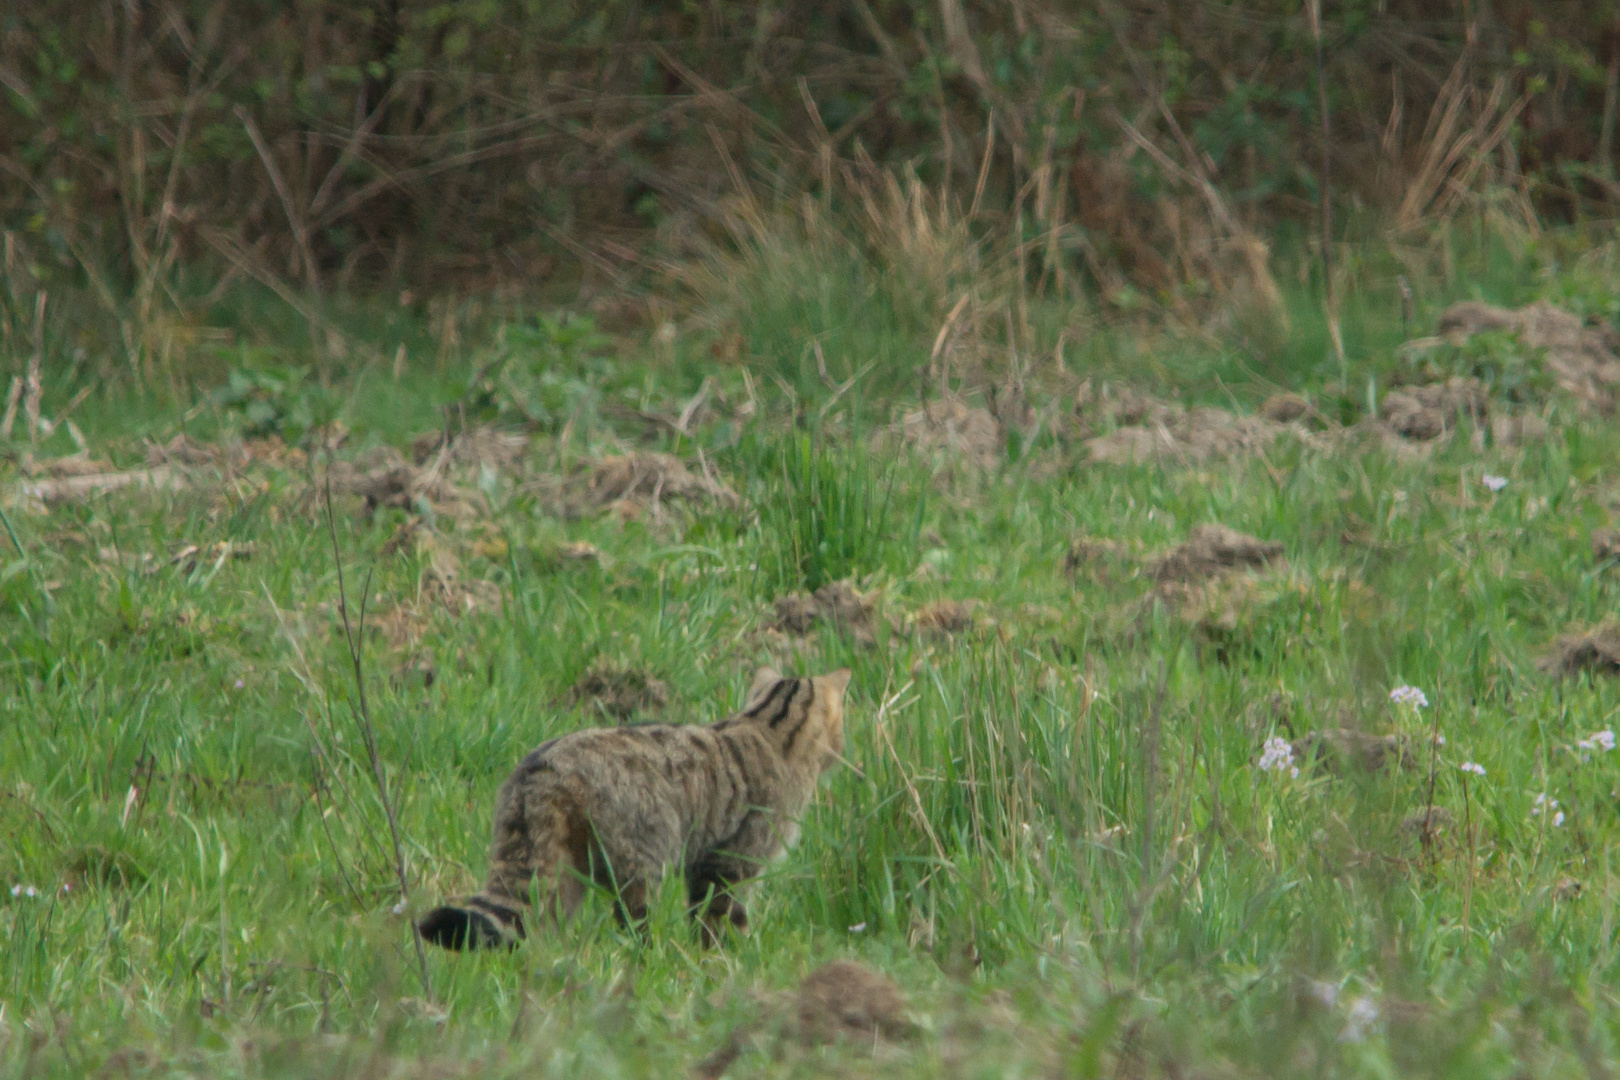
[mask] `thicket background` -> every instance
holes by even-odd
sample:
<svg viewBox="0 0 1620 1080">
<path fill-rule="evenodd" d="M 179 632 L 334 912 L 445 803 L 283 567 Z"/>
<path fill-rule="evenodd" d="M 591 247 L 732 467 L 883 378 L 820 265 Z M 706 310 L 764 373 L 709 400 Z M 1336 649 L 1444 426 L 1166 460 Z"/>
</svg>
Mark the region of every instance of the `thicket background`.
<svg viewBox="0 0 1620 1080">
<path fill-rule="evenodd" d="M 1027 283 L 1131 308 L 1147 305 L 1194 313 L 1238 278 L 1268 294 L 1265 243 L 1413 229 L 1487 197 L 1510 220 L 1562 223 L 1611 212 L 1620 196 L 1613 165 L 1620 64 L 1620 5 L 1610 0 L 1338 0 L 1301 2 L 862 0 L 766 3 L 521 2 L 36 0 L 0 14 L 0 208 L 10 300 L 0 332 L 27 337 L 37 289 L 80 288 L 95 302 L 75 315 L 120 346 L 87 363 L 130 372 L 197 339 L 198 313 L 237 281 L 251 278 L 314 318 L 335 297 L 385 288 L 427 294 L 623 295 L 738 233 L 742 193 L 834 197 L 907 177 L 975 233 L 1010 239 Z M 1322 229 L 1324 180 L 1337 213 Z"/>
</svg>

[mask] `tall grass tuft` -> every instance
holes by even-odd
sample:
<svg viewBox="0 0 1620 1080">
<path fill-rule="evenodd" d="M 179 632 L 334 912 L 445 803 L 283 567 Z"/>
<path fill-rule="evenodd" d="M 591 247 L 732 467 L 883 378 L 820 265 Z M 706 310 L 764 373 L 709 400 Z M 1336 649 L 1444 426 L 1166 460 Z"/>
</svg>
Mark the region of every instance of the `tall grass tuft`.
<svg viewBox="0 0 1620 1080">
<path fill-rule="evenodd" d="M 829 448 L 809 432 L 795 435 L 780 446 L 759 515 L 760 556 L 757 562 L 764 586 L 780 591 L 799 589 L 814 590 L 827 583 L 878 570 L 904 571 L 915 544 L 927 503 L 921 494 L 912 495 L 902 485 L 899 465 L 878 466 L 866 452 L 858 448 Z"/>
</svg>

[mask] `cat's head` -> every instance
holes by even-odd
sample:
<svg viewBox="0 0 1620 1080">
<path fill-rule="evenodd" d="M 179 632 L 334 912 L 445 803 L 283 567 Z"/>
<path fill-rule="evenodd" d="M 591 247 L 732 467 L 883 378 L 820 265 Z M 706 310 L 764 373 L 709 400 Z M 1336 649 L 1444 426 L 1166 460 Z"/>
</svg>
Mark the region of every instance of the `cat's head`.
<svg viewBox="0 0 1620 1080">
<path fill-rule="evenodd" d="M 846 668 L 828 674 L 805 678 L 785 678 L 774 668 L 762 667 L 756 673 L 749 689 L 741 715 L 748 720 L 761 725 L 775 737 L 786 760 L 812 761 L 819 772 L 837 761 L 844 751 L 844 700 L 852 672 Z"/>
</svg>

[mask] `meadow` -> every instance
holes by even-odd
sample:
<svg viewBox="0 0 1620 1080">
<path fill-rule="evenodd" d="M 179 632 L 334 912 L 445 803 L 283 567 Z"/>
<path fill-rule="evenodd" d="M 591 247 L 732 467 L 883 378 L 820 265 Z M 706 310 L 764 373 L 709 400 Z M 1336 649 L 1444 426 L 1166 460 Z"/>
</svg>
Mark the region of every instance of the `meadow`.
<svg viewBox="0 0 1620 1080">
<path fill-rule="evenodd" d="M 446 333 L 446 311 L 358 303 L 318 334 L 246 287 L 226 294 L 189 366 L 156 360 L 138 389 L 95 389 L 45 379 L 40 426 L 24 401 L 7 427 L 0 615 L 0 1076 L 1608 1076 L 1616 1053 L 1617 656 L 1604 631 L 1620 589 L 1603 537 L 1620 505 L 1612 400 L 1571 393 L 1549 373 L 1548 352 L 1505 330 L 1406 350 L 1456 300 L 1554 304 L 1596 326 L 1620 313 L 1612 240 L 1594 230 L 1506 238 L 1484 227 L 1446 235 L 1398 262 L 1375 243 L 1346 260 L 1341 358 L 1304 255 L 1279 262 L 1280 304 L 1201 326 L 1049 301 L 962 302 L 825 249 L 753 247 L 704 271 L 685 307 L 609 334 L 586 312 L 489 302 Z M 752 933 L 704 951 L 667 890 L 643 928 L 618 926 L 606 895 L 512 953 L 420 952 L 410 918 L 480 880 L 494 789 L 524 752 L 561 731 L 655 717 L 707 723 L 736 708 L 755 666 L 769 660 L 801 673 L 853 668 L 848 753 L 751 903 Z M 892 978 L 907 1000 L 904 1029 L 822 1044 L 802 1038 L 794 993 L 807 971 L 852 958 Z M 1396 396 L 1468 379 L 1467 408 L 1440 399 L 1438 432 L 1401 431 Z M 1252 538 L 1222 555 L 1177 549 L 1209 524 Z"/>
</svg>

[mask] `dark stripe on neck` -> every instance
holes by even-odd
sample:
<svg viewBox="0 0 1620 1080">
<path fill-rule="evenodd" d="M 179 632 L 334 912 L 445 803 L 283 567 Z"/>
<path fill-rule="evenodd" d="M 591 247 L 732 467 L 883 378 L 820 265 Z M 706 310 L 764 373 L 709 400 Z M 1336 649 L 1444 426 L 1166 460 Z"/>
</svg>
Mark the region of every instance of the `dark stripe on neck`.
<svg viewBox="0 0 1620 1080">
<path fill-rule="evenodd" d="M 756 718 L 769 706 L 773 703 L 784 687 L 789 685 L 791 680 L 782 679 L 778 681 L 757 704 L 750 708 L 744 710 L 743 715 L 752 718 Z"/>
<path fill-rule="evenodd" d="M 805 679 L 793 680 L 793 686 L 778 715 L 772 717 L 768 724 L 773 729 L 794 712 L 794 706 L 801 688 L 809 686 L 811 680 Z M 813 689 L 811 693 L 813 698 Z"/>
<path fill-rule="evenodd" d="M 815 698 L 815 690 L 813 680 L 806 679 L 805 682 L 809 690 L 809 698 L 805 704 L 803 711 L 797 722 L 786 734 L 782 751 L 784 759 L 790 754 L 797 737 L 808 721 L 810 717 Z"/>
</svg>

